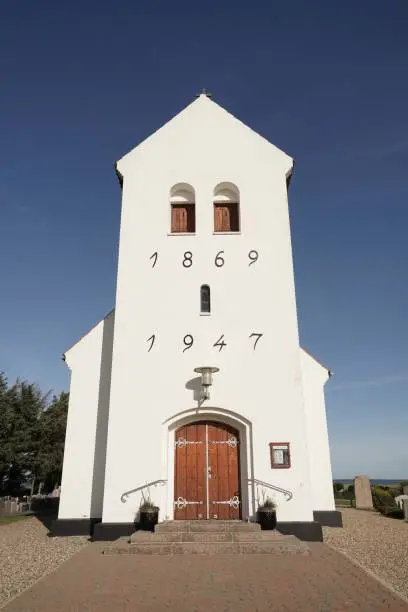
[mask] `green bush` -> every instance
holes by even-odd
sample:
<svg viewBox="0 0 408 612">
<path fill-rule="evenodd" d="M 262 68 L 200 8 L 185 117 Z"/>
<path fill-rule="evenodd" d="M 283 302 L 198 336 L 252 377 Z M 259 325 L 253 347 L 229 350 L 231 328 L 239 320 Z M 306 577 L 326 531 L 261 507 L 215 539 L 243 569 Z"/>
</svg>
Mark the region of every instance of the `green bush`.
<svg viewBox="0 0 408 612">
<path fill-rule="evenodd" d="M 392 496 L 391 492 L 380 485 L 376 485 L 372 487 L 372 494 L 373 504 L 374 508 L 378 509 L 386 507 L 396 507 L 393 495 Z"/>
<path fill-rule="evenodd" d="M 354 485 L 349 485 L 345 491 L 343 493 L 343 497 L 346 499 L 350 500 L 355 498 L 355 494 Z"/>
<path fill-rule="evenodd" d="M 35 513 L 42 514 L 57 514 L 59 506 L 59 498 L 52 498 L 46 497 L 48 498 L 34 498 L 31 503 L 31 511 Z"/>
<path fill-rule="evenodd" d="M 333 490 L 334 496 L 336 499 L 341 498 L 343 497 L 344 485 L 341 483 L 333 483 Z"/>
<path fill-rule="evenodd" d="M 402 488 L 398 487 L 390 487 L 390 492 L 389 490 L 390 495 L 394 498 L 402 494 L 403 491 Z"/>
<path fill-rule="evenodd" d="M 404 519 L 404 511 L 396 506 L 396 505 L 392 506 L 379 506 L 375 509 L 385 516 L 389 518 L 402 519 Z"/>
<path fill-rule="evenodd" d="M 386 516 L 389 517 L 399 519 L 404 519 L 404 511 L 401 509 L 397 507 L 386 511 Z"/>
</svg>

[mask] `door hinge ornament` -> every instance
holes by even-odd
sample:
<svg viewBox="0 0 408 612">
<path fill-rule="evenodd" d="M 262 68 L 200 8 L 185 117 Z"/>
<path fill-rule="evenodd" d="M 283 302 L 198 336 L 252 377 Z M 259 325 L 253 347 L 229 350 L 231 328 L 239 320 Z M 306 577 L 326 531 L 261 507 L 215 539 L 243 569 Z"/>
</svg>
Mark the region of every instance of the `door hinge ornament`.
<svg viewBox="0 0 408 612">
<path fill-rule="evenodd" d="M 239 443 L 237 438 L 234 436 L 232 436 L 227 439 L 229 440 L 213 441 L 209 440 L 210 443 L 215 444 L 225 444 L 232 448 L 236 448 L 237 447 Z"/>
<path fill-rule="evenodd" d="M 188 505 L 199 505 L 205 503 L 202 501 L 187 501 L 185 498 L 179 497 L 173 502 L 177 510 L 184 509 Z"/>
<path fill-rule="evenodd" d="M 175 441 L 175 447 L 179 448 L 183 448 L 187 446 L 189 444 L 202 444 L 202 441 L 188 441 L 184 438 L 180 438 Z"/>
<path fill-rule="evenodd" d="M 228 505 L 232 508 L 234 509 L 238 509 L 239 507 L 240 501 L 238 496 L 233 496 L 231 499 L 222 501 L 214 501 L 211 503 L 216 504 L 221 504 Z"/>
</svg>

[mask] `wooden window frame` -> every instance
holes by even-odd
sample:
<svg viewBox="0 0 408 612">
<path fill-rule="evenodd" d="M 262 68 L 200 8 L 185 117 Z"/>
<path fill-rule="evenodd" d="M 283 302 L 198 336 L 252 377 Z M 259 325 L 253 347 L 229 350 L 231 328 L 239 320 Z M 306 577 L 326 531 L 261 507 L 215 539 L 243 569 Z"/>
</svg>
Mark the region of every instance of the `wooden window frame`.
<svg viewBox="0 0 408 612">
<path fill-rule="evenodd" d="M 195 202 L 180 203 L 176 202 L 170 202 L 170 233 L 173 235 L 194 235 L 196 232 L 196 217 Z M 173 226 L 173 211 L 177 209 L 182 209 L 182 207 L 186 209 L 187 218 L 191 213 L 192 220 L 192 224 L 194 227 L 194 231 L 174 231 Z M 187 220 L 187 229 L 189 224 Z"/>
<path fill-rule="evenodd" d="M 271 467 L 273 469 L 287 469 L 291 468 L 291 457 L 290 442 L 269 442 L 270 451 Z M 279 464 L 275 462 L 274 458 L 274 454 L 273 452 L 275 448 L 281 446 L 287 446 L 288 454 L 288 464 Z"/>
<path fill-rule="evenodd" d="M 236 202 L 230 201 L 226 202 L 222 201 L 213 201 L 214 223 L 214 234 L 236 234 L 240 233 L 241 229 L 240 209 L 240 205 L 239 201 L 234 201 Z M 232 207 L 236 207 L 236 215 L 237 229 L 216 229 L 217 221 L 217 211 L 216 213 L 218 207 L 226 207 L 224 208 Z"/>
</svg>

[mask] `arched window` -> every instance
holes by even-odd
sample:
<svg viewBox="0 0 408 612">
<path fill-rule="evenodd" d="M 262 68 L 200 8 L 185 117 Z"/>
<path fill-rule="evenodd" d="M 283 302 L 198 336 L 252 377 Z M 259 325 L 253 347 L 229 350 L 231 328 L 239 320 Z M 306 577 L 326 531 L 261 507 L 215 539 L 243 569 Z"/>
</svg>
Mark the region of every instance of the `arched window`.
<svg viewBox="0 0 408 612">
<path fill-rule="evenodd" d="M 214 204 L 214 232 L 240 232 L 239 203 L 239 189 L 232 183 L 224 182 L 217 185 L 214 190 L 214 196 L 213 200 Z"/>
<path fill-rule="evenodd" d="M 195 195 L 194 188 L 190 185 L 186 183 L 178 183 L 171 188 L 170 192 L 171 214 L 171 233 L 195 233 Z"/>
<path fill-rule="evenodd" d="M 210 289 L 209 285 L 202 285 L 200 289 L 200 307 L 201 313 L 209 314 L 211 311 L 211 302 Z"/>
</svg>

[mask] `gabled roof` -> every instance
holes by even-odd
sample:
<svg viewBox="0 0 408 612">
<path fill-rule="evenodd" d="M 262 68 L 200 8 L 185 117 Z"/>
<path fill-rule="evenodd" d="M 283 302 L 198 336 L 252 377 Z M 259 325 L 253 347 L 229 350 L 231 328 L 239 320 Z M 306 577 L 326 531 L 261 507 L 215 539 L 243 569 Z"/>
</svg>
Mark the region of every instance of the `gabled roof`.
<svg viewBox="0 0 408 612">
<path fill-rule="evenodd" d="M 320 361 L 306 349 L 303 347 L 301 347 L 301 350 L 311 358 L 317 364 L 322 368 L 327 371 L 327 372 L 330 378 L 333 374 L 333 372 L 325 365 Z"/>
<path fill-rule="evenodd" d="M 279 159 L 283 166 L 289 183 L 293 170 L 294 160 L 288 155 L 259 134 L 253 130 L 203 93 L 199 95 L 196 99 L 161 127 L 117 161 L 115 168 L 118 178 L 121 183 L 128 164 L 135 154 L 141 152 L 145 149 L 150 146 L 152 142 L 161 136 L 165 136 L 170 134 L 174 128 L 183 123 L 188 126 L 194 127 L 194 123 L 198 121 L 204 121 L 209 125 L 216 122 L 220 125 L 225 124 L 234 125 L 234 129 L 239 130 L 246 138 L 255 139 L 272 153 Z"/>
<path fill-rule="evenodd" d="M 76 346 L 81 343 L 82 340 L 91 333 L 94 329 L 115 312 L 115 308 L 112 308 L 102 319 L 94 324 L 90 329 L 80 336 L 80 338 L 66 349 L 62 354 L 62 360 L 65 361 L 66 359 L 66 353 L 67 353 Z"/>
</svg>

